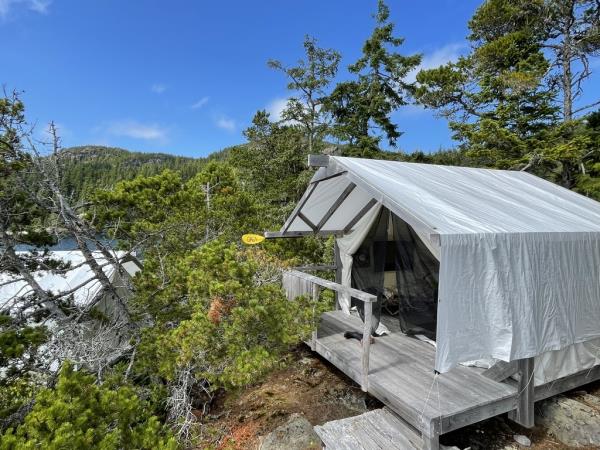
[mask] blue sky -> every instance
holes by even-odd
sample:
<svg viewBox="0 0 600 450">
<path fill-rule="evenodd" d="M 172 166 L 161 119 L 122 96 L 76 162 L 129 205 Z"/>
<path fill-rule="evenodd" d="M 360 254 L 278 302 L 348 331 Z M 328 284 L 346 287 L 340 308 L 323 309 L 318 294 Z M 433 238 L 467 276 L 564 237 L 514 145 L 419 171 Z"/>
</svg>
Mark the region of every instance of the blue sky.
<svg viewBox="0 0 600 450">
<path fill-rule="evenodd" d="M 286 82 L 281 74 L 267 68 L 266 61 L 272 57 L 291 64 L 302 56 L 302 43 L 305 33 L 316 37 L 320 45 L 337 49 L 343 56 L 343 67 L 355 61 L 372 28 L 376 0 L 326 0 L 185 1 L 181 0 L 163 1 L 0 0 L 0 40 L 2 47 L 0 82 L 8 89 L 22 90 L 30 120 L 37 122 L 40 134 L 48 120 L 57 122 L 65 146 L 92 144 L 108 145 L 143 151 L 158 151 L 197 157 L 243 141 L 242 132 L 258 109 L 266 109 L 276 115 L 286 101 Z M 403 51 L 424 53 L 423 66 L 433 67 L 453 59 L 466 50 L 467 22 L 480 2 L 469 0 L 388 0 L 397 33 L 406 38 Z M 417 107 L 407 107 L 394 116 L 404 134 L 398 144 L 403 151 L 431 151 L 452 145 L 446 122 Z"/>
</svg>

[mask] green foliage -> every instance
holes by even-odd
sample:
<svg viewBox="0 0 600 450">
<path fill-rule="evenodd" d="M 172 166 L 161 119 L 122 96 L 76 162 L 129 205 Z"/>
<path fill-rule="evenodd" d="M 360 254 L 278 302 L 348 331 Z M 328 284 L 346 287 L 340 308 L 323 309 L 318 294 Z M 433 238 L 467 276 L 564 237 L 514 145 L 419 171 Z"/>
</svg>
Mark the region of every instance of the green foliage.
<svg viewBox="0 0 600 450">
<path fill-rule="evenodd" d="M 5 177 L 16 171 L 21 170 L 27 166 L 29 162 L 29 156 L 21 150 L 21 137 L 17 131 L 17 127 L 25 122 L 24 111 L 24 106 L 15 92 L 11 97 L 0 98 L 0 176 Z"/>
<path fill-rule="evenodd" d="M 579 60 L 585 66 L 588 57 L 596 52 L 592 30 L 598 30 L 598 7 L 587 1 L 521 0 L 488 0 L 481 5 L 469 23 L 472 52 L 457 61 L 438 68 L 422 71 L 416 76 L 420 85 L 417 91 L 417 99 L 426 106 L 437 110 L 450 120 L 449 124 L 463 151 L 479 165 L 507 169 L 525 169 L 570 188 L 598 198 L 595 164 L 598 159 L 597 137 L 585 118 L 573 119 L 572 108 L 574 100 L 580 92 L 572 93 L 571 88 L 579 85 L 589 75 L 585 70 L 576 75 L 571 72 L 571 64 Z M 556 90 L 557 86 L 562 86 L 562 99 Z"/>
<path fill-rule="evenodd" d="M 94 377 L 74 370 L 68 363 L 62 369 L 55 388 L 51 389 L 42 389 L 37 396 L 32 410 L 18 427 L 7 430 L 2 436 L 0 446 L 1 450 L 42 448 L 47 449 L 80 449 L 84 448 L 117 449 L 129 448 L 144 449 L 177 449 L 176 441 L 166 431 L 155 416 L 149 414 L 145 404 L 137 397 L 132 389 L 126 386 L 115 387 L 94 385 Z"/>
<path fill-rule="evenodd" d="M 24 106 L 17 93 L 0 98 L 0 230 L 2 231 L 0 244 L 6 247 L 9 241 L 38 245 L 50 244 L 53 240 L 41 226 L 48 214 L 28 199 L 22 186 L 17 181 L 32 163 L 32 155 L 23 148 L 23 141 L 27 139 L 23 134 L 26 127 L 24 112 Z M 11 272 L 15 269 L 7 266 L 3 259 L 0 263 L 0 271 L 7 271 Z"/>
<path fill-rule="evenodd" d="M 311 154 L 329 131 L 328 118 L 324 107 L 327 94 L 326 89 L 336 75 L 341 57 L 337 51 L 318 47 L 316 40 L 306 35 L 304 42 L 304 47 L 307 61 L 301 60 L 296 67 L 286 67 L 279 61 L 271 59 L 268 63 L 269 67 L 282 71 L 289 78 L 288 89 L 297 93 L 298 97 L 290 98 L 282 114 L 282 120 L 298 124 L 304 130 L 308 143 L 308 150 Z"/>
<path fill-rule="evenodd" d="M 17 416 L 20 410 L 25 409 L 28 404 L 33 401 L 40 387 L 27 376 L 23 376 L 9 381 L 7 380 L 0 384 L 0 418 L 7 422 L 4 426 L 7 427 L 17 420 L 11 420 L 12 417 Z"/>
<path fill-rule="evenodd" d="M 450 127 L 454 132 L 454 137 L 461 142 L 470 155 L 479 159 L 481 164 L 502 168 L 509 168 L 526 161 L 528 154 L 536 148 L 539 134 L 545 131 L 555 119 L 556 109 L 552 104 L 554 93 L 540 83 L 549 66 L 543 54 L 537 29 L 529 19 L 536 2 L 524 1 L 493 0 L 483 3 L 469 23 L 471 34 L 469 38 L 473 44 L 473 52 L 455 62 L 438 68 L 422 71 L 417 76 L 420 86 L 417 91 L 418 98 L 424 105 L 441 110 L 442 114 L 450 119 Z"/>
<path fill-rule="evenodd" d="M 4 314 L 0 314 L 0 367 L 4 368 L 6 372 L 3 375 L 2 383 L 8 382 L 15 377 L 24 376 L 32 367 L 35 362 L 37 349 L 41 345 L 47 340 L 47 329 L 43 326 L 29 326 L 21 327 L 15 326 L 14 321 L 9 315 Z"/>
<path fill-rule="evenodd" d="M 166 267 L 174 288 L 161 291 L 142 301 L 166 305 L 175 301 L 186 304 L 187 308 L 178 310 L 180 316 L 176 319 L 172 311 L 163 316 L 164 309 L 150 306 L 150 310 L 161 312 L 154 317 L 154 325 L 144 336 L 138 370 L 153 371 L 159 361 L 159 375 L 172 380 L 178 368 L 193 365 L 197 378 L 209 380 L 213 387 L 223 386 L 230 387 L 241 386 L 255 381 L 267 371 L 280 363 L 285 351 L 307 337 L 323 304 L 313 305 L 305 299 L 294 302 L 287 301 L 281 289 L 277 275 L 279 263 L 263 251 L 255 248 L 240 250 L 237 246 L 219 241 L 214 241 L 192 252 L 180 261 Z"/>
<path fill-rule="evenodd" d="M 326 102 L 326 108 L 334 118 L 333 135 L 342 140 L 350 143 L 356 156 L 372 157 L 378 154 L 380 140 L 385 136 L 390 146 L 394 147 L 401 133 L 391 119 L 390 115 L 400 107 L 408 104 L 408 100 L 414 89 L 413 84 L 405 80 L 410 71 L 417 67 L 422 59 L 420 55 L 403 56 L 395 51 L 405 40 L 394 36 L 394 24 L 389 21 L 389 10 L 383 1 L 379 0 L 375 27 L 372 34 L 364 44 L 362 57 L 348 68 L 351 73 L 356 75 L 357 79 L 338 83 Z"/>
<path fill-rule="evenodd" d="M 111 190 L 97 192 L 93 198 L 94 207 L 90 209 L 89 215 L 95 218 L 98 227 L 104 228 L 130 248 L 132 242 L 143 242 L 146 249 L 158 243 L 171 251 L 185 251 L 218 236 L 235 239 L 243 234 L 242 230 L 256 230 L 259 224 L 259 216 L 255 201 L 248 192 L 243 190 L 232 167 L 223 162 L 210 162 L 193 178 L 184 182 L 179 174 L 168 170 L 151 177 L 139 176 L 133 180 L 120 182 Z"/>
<path fill-rule="evenodd" d="M 248 144 L 232 148 L 230 154 L 229 161 L 236 168 L 245 190 L 251 192 L 263 209 L 262 215 L 266 222 L 264 226 L 269 227 L 282 222 L 295 201 L 299 199 L 305 188 L 306 184 L 312 175 L 306 166 L 307 157 L 309 153 L 302 131 L 296 127 L 270 122 L 268 113 L 264 111 L 258 111 L 253 118 L 252 125 L 244 133 L 249 140 Z"/>
<path fill-rule="evenodd" d="M 220 388 L 235 389 L 255 382 L 268 371 L 283 364 L 290 348 L 307 338 L 321 312 L 331 307 L 332 297 L 326 293 L 316 304 L 304 297 L 289 303 L 280 286 L 281 267 L 306 263 L 332 263 L 333 239 L 310 238 L 268 241 L 256 247 L 239 247 L 241 234 L 279 228 L 297 202 L 314 172 L 306 167 L 307 154 L 331 147 L 325 139 L 331 136 L 342 142 L 336 149 L 347 155 L 439 164 L 524 169 L 600 201 L 600 111 L 574 120 L 568 111 L 565 79 L 574 87 L 588 75 L 568 75 L 571 61 L 583 62 L 598 50 L 598 5 L 591 0 L 486 0 L 469 22 L 471 51 L 457 61 L 418 73 L 418 86 L 406 80 L 422 59 L 420 55 L 404 56 L 397 52 L 404 40 L 395 35 L 387 6 L 380 0 L 374 30 L 363 46 L 361 58 L 348 67 L 351 77 L 330 88 L 341 57 L 335 50 L 319 48 L 314 38 L 304 39 L 305 59 L 290 67 L 273 60 L 268 65 L 284 73 L 295 96 L 289 99 L 281 121 L 273 122 L 266 111 L 258 111 L 244 134 L 248 142 L 199 160 L 159 154 L 135 153 L 107 147 L 79 147 L 58 152 L 62 189 L 73 201 L 86 202 L 85 214 L 96 229 L 117 239 L 123 247 L 143 250 L 144 268 L 135 278 L 135 297 L 127 304 L 140 331 L 134 338 L 135 358 L 104 369 L 104 385 L 95 384 L 92 376 L 64 365 L 55 388 L 43 388 L 34 372 L 37 350 L 46 338 L 46 328 L 15 324 L 10 317 L 0 314 L 0 363 L 7 376 L 0 387 L 0 415 L 17 417 L 2 437 L 0 448 L 176 448 L 175 441 L 161 424 L 161 419 L 176 427 L 186 404 L 174 414 L 167 400 L 184 375 L 194 408 L 203 402 L 197 391 L 208 393 Z M 54 217 L 24 196 L 22 172 L 40 160 L 22 149 L 23 105 L 16 96 L 0 100 L 0 206 L 3 250 L 17 243 L 51 243 L 43 225 Z M 416 152 L 410 155 L 380 151 L 382 140 L 394 148 L 402 134 L 390 117 L 413 99 L 447 117 L 459 148 L 432 153 Z M 17 274 L 22 268 L 0 264 L 0 269 Z M 34 270 L 36 261 L 24 261 L 25 269 Z M 23 422 L 18 419 L 32 406 Z"/>
<path fill-rule="evenodd" d="M 184 181 L 194 176 L 205 164 L 205 160 L 188 158 L 158 153 L 131 152 L 117 148 L 97 146 L 85 146 L 83 147 L 73 147 L 61 151 L 60 159 L 62 167 L 62 190 L 70 197 L 77 201 L 89 200 L 97 189 L 110 189 L 119 182 L 133 179 L 138 176 L 151 177 L 159 174 L 167 169 L 178 173 Z"/>
</svg>

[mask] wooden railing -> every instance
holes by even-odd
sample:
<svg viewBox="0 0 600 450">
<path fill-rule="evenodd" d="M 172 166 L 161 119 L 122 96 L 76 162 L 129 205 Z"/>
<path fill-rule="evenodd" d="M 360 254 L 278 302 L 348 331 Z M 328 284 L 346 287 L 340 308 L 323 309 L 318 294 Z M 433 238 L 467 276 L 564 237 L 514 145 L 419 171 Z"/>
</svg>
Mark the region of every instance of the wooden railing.
<svg viewBox="0 0 600 450">
<path fill-rule="evenodd" d="M 362 343 L 362 372 L 361 387 L 365 393 L 368 389 L 369 359 L 372 329 L 372 303 L 377 301 L 377 296 L 321 278 L 302 272 L 295 270 L 290 270 L 287 274 L 308 281 L 313 285 L 312 298 L 315 303 L 318 299 L 322 288 L 329 289 L 364 302 L 364 321 Z M 316 328 L 313 332 L 311 340 L 311 350 L 316 350 L 317 331 Z"/>
</svg>

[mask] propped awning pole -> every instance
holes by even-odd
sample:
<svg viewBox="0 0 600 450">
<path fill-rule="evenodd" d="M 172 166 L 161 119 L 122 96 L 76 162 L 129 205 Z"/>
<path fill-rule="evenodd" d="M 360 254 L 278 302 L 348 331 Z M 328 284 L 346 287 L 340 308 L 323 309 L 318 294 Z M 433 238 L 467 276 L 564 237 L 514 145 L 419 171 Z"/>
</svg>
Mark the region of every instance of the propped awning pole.
<svg viewBox="0 0 600 450">
<path fill-rule="evenodd" d="M 370 347 L 371 343 L 372 327 L 372 302 L 364 302 L 364 323 L 362 343 L 362 378 L 361 387 L 362 391 L 367 392 L 369 387 L 369 380 L 368 376 L 369 372 Z"/>
<path fill-rule="evenodd" d="M 517 398 L 517 408 L 509 413 L 508 418 L 526 428 L 532 428 L 534 424 L 535 384 L 534 379 L 534 358 L 521 359 L 517 361 L 520 378 L 518 385 Z"/>
</svg>

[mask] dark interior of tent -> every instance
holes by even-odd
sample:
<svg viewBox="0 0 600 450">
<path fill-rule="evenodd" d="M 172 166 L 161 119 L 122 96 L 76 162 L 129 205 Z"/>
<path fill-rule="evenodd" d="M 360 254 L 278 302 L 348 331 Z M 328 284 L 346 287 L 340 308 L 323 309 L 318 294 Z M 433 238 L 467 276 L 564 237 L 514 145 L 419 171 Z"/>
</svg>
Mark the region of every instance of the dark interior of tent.
<svg viewBox="0 0 600 450">
<path fill-rule="evenodd" d="M 375 295 L 379 298 L 373 305 L 373 330 L 377 329 L 379 323 L 399 323 L 400 330 L 407 335 L 422 335 L 435 341 L 436 329 L 439 271 L 439 262 L 414 230 L 407 223 L 384 207 L 379 214 L 357 252 L 353 255 L 352 274 L 352 287 Z M 356 307 L 363 321 L 363 302 L 353 298 L 352 305 Z"/>
</svg>

